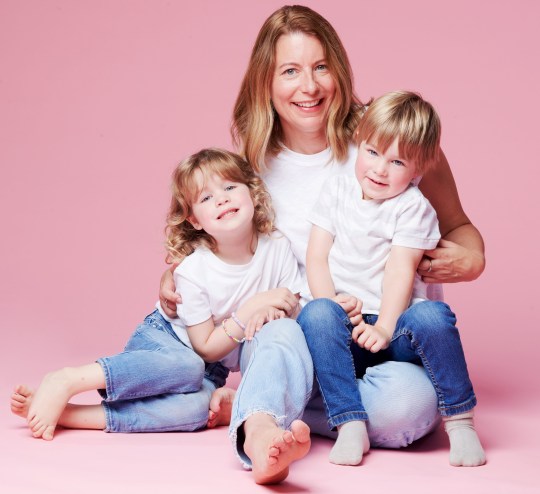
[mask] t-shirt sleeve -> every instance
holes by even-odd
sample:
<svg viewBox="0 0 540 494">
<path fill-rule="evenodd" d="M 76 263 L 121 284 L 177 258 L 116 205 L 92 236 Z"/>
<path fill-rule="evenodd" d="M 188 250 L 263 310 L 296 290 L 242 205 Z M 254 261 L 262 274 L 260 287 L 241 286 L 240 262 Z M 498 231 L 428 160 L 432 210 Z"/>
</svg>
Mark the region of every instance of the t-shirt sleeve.
<svg viewBox="0 0 540 494">
<path fill-rule="evenodd" d="M 335 237 L 335 231 L 333 214 L 336 210 L 336 203 L 338 195 L 338 186 L 336 178 L 330 180 L 322 188 L 319 197 L 307 218 L 309 222 L 327 231 Z"/>
<path fill-rule="evenodd" d="M 440 238 L 440 235 L 436 213 L 434 209 L 426 198 L 416 188 L 415 193 L 411 193 L 398 215 L 396 227 L 392 241 L 393 245 L 426 250 L 435 248 Z"/>
<path fill-rule="evenodd" d="M 177 290 L 182 299 L 182 303 L 178 307 L 177 312 L 181 322 L 187 326 L 191 326 L 202 323 L 212 317 L 212 313 L 208 293 L 205 287 L 195 281 L 194 277 L 190 276 L 189 272 L 182 270 L 182 264 L 175 271 L 174 278 Z"/>
</svg>

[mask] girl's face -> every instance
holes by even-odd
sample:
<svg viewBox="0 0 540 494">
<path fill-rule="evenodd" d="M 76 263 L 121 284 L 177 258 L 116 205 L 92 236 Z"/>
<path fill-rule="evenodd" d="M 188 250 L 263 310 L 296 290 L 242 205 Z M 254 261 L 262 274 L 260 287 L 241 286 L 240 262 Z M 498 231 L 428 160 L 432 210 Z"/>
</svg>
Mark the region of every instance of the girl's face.
<svg viewBox="0 0 540 494">
<path fill-rule="evenodd" d="M 416 175 L 416 162 L 413 160 L 408 160 L 400 156 L 399 151 L 399 144 L 396 138 L 391 145 L 383 152 L 377 147 L 376 143 L 362 141 L 359 148 L 355 171 L 357 179 L 362 188 L 363 194 L 363 198 L 367 200 L 373 199 L 382 200 L 391 198 L 400 194 L 407 188 Z"/>
<path fill-rule="evenodd" d="M 284 135 L 284 144 L 291 149 L 304 147 L 306 142 L 321 141 L 322 145 L 326 147 L 326 128 L 328 111 L 335 93 L 335 82 L 326 65 L 323 47 L 317 38 L 303 33 L 291 33 L 280 37 L 276 43 L 275 66 L 271 89 L 271 98 L 275 109 L 280 119 Z"/>
<path fill-rule="evenodd" d="M 241 240 L 244 234 L 251 240 L 253 231 L 254 204 L 248 187 L 242 183 L 234 182 L 216 174 L 206 177 L 198 170 L 195 174 L 197 190 L 201 190 L 192 204 L 192 216 L 188 219 L 196 229 L 203 230 L 210 235 L 219 243 L 234 240 Z"/>
</svg>

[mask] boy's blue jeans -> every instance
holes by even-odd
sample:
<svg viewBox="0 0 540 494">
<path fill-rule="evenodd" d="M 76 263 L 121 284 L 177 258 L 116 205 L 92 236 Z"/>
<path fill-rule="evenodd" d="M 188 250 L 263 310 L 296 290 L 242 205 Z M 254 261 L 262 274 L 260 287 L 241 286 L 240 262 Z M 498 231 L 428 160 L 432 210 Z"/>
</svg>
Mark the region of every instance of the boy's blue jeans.
<svg viewBox="0 0 540 494">
<path fill-rule="evenodd" d="M 415 304 L 407 309 L 398 320 L 389 347 L 376 353 L 371 353 L 352 342 L 351 333 L 353 328 L 345 311 L 336 303 L 328 299 L 317 299 L 307 304 L 298 318 L 313 360 L 315 375 L 321 391 L 329 426 L 332 430 L 350 420 L 369 420 L 356 379 L 363 376 L 369 368 L 386 361 L 409 362 L 423 366 L 436 392 L 439 412 L 443 416 L 450 416 L 466 412 L 476 406 L 476 400 L 468 372 L 458 331 L 455 325 L 456 319 L 448 305 L 442 302 L 426 301 Z M 378 315 L 364 315 L 364 322 L 374 326 Z"/>
<path fill-rule="evenodd" d="M 207 423 L 210 398 L 215 388 L 223 386 L 228 375 L 228 369 L 219 363 L 207 364 L 191 349 L 184 345 L 179 339 L 169 323 L 156 310 L 145 318 L 144 322 L 139 325 L 129 340 L 123 352 L 113 356 L 97 359 L 105 374 L 106 390 L 98 390 L 104 399 L 102 403 L 106 416 L 106 432 L 148 432 L 171 431 L 191 431 L 204 427 Z"/>
</svg>

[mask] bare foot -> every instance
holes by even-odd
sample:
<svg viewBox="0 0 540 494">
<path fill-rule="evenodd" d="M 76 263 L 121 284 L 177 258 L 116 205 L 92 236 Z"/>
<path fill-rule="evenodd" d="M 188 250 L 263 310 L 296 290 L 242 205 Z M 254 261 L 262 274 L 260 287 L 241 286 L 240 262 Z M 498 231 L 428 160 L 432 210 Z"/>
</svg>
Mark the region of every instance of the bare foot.
<svg viewBox="0 0 540 494">
<path fill-rule="evenodd" d="M 17 385 L 14 390 L 11 396 L 11 410 L 14 414 L 19 416 L 23 418 L 27 417 L 29 408 L 33 398 L 33 391 L 28 387 L 24 385 Z"/>
<path fill-rule="evenodd" d="M 303 421 L 295 420 L 291 425 L 291 431 L 286 431 L 278 427 L 271 416 L 264 414 L 255 414 L 250 417 L 244 425 L 246 436 L 244 450 L 251 460 L 254 477 L 257 484 L 271 484 L 280 482 L 288 476 L 290 464 L 302 458 L 308 453 L 311 444 L 309 427 Z"/>
<path fill-rule="evenodd" d="M 236 391 L 230 388 L 221 387 L 215 390 L 211 398 L 209 406 L 209 411 L 207 427 L 212 428 L 219 426 L 225 426 L 230 424 L 230 421 L 233 401 Z"/>
<path fill-rule="evenodd" d="M 53 372 L 46 375 L 34 396 L 28 410 L 27 420 L 34 437 L 52 441 L 58 420 L 72 395 L 70 391 L 71 382 L 65 369 Z"/>
</svg>

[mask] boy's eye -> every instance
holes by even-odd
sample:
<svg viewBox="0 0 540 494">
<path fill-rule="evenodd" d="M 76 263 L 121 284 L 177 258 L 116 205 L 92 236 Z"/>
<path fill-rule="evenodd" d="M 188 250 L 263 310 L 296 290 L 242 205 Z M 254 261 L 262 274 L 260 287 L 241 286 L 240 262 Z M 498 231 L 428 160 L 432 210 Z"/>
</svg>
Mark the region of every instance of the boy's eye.
<svg viewBox="0 0 540 494">
<path fill-rule="evenodd" d="M 399 160 L 393 160 L 392 163 L 398 166 L 405 166 L 405 163 L 403 161 Z"/>
<path fill-rule="evenodd" d="M 226 187 L 225 186 L 225 191 L 230 191 L 236 188 L 236 185 L 230 185 Z"/>
<path fill-rule="evenodd" d="M 376 156 L 378 155 L 376 151 L 372 149 L 367 148 L 369 149 L 367 149 L 368 154 L 373 155 L 371 156 Z"/>
<path fill-rule="evenodd" d="M 201 203 L 203 203 L 209 200 L 212 197 L 209 195 L 205 195 L 207 196 L 203 196 L 200 200 Z"/>
</svg>

